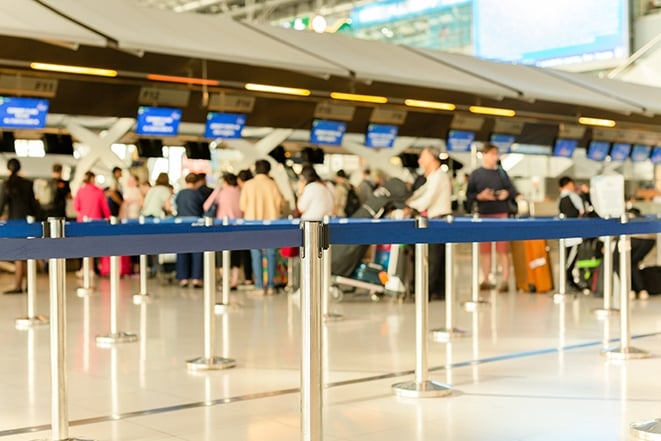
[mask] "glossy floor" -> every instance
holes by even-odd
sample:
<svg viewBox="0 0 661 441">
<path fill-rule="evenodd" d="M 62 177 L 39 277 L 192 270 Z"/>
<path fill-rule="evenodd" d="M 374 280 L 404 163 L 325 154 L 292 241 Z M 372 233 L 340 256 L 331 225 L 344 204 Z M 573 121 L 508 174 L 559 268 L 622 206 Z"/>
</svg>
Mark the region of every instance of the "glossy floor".
<svg viewBox="0 0 661 441">
<path fill-rule="evenodd" d="M 661 417 L 661 316 L 661 297 L 631 302 L 633 346 L 651 351 L 652 358 L 614 362 L 599 354 L 604 346 L 618 345 L 619 319 L 596 320 L 590 310 L 602 305 L 602 300 L 585 296 L 569 303 L 555 304 L 549 294 L 490 293 L 491 305 L 472 314 L 456 306 L 455 324 L 472 334 L 446 343 L 429 341 L 429 379 L 451 385 L 452 395 L 441 398 L 398 398 L 391 393 L 391 384 L 414 380 L 415 354 L 415 307 L 413 302 L 371 301 L 366 297 L 350 296 L 330 307 L 345 320 L 324 324 L 326 388 L 324 399 L 323 439 L 330 441 L 487 440 L 492 441 L 605 440 L 629 439 L 629 423 Z M 75 295 L 76 278 L 70 273 L 67 283 L 68 363 L 68 436 L 96 440 L 249 440 L 260 441 L 301 440 L 299 395 L 300 319 L 299 298 L 288 293 L 256 299 L 240 291 L 231 295 L 235 306 L 216 320 L 216 355 L 236 359 L 235 369 L 190 373 L 185 361 L 203 355 L 203 290 L 149 282 L 156 299 L 150 304 L 134 305 L 130 297 L 138 288 L 138 278 L 125 278 L 121 280 L 117 331 L 136 333 L 139 340 L 109 348 L 96 347 L 95 336 L 109 334 L 109 279 L 98 279 L 96 293 L 83 299 Z M 3 363 L 0 367 L 0 440 L 52 439 L 48 327 L 26 331 L 14 329 L 15 318 L 26 315 L 25 295 L 0 295 L 0 338 Z M 430 328 L 444 326 L 445 302 L 431 302 L 429 312 Z M 37 312 L 48 315 L 47 278 L 40 274 Z M 461 301 L 470 297 L 465 270 L 459 269 L 457 295 Z M 10 285 L 10 275 L 0 275 L 0 286 Z"/>
</svg>

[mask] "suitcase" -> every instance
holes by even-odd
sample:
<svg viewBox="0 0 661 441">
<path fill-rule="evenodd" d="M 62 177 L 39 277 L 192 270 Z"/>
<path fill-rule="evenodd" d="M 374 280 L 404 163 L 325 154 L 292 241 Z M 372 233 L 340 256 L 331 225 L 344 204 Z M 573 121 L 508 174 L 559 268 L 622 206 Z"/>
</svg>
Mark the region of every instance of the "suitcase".
<svg viewBox="0 0 661 441">
<path fill-rule="evenodd" d="M 650 267 L 641 268 L 641 272 L 644 286 L 650 295 L 661 294 L 661 267 L 657 266 L 650 266 Z"/>
<path fill-rule="evenodd" d="M 120 276 L 123 276 L 132 274 L 132 264 L 130 256 L 120 256 Z M 99 258 L 99 275 L 103 277 L 109 276 L 110 272 L 110 257 L 106 256 Z"/>
<path fill-rule="evenodd" d="M 513 241 L 511 246 L 517 290 L 533 293 L 540 292 L 547 292 L 553 290 L 553 277 L 550 262 L 548 247 L 545 240 L 532 240 L 528 241 Z"/>
</svg>

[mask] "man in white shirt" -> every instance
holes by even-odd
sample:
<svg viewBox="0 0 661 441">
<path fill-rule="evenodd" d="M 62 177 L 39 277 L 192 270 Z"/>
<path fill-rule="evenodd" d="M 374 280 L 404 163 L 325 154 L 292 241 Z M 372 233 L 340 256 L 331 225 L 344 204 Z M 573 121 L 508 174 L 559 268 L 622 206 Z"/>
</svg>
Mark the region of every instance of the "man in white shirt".
<svg viewBox="0 0 661 441">
<path fill-rule="evenodd" d="M 451 200 L 452 188 L 451 177 L 441 168 L 440 149 L 433 147 L 425 147 L 421 153 L 418 162 L 423 171 L 426 181 L 422 186 L 418 188 L 407 202 L 407 205 L 430 218 L 438 218 L 451 214 Z M 429 299 L 445 299 L 445 244 L 429 244 Z"/>
</svg>

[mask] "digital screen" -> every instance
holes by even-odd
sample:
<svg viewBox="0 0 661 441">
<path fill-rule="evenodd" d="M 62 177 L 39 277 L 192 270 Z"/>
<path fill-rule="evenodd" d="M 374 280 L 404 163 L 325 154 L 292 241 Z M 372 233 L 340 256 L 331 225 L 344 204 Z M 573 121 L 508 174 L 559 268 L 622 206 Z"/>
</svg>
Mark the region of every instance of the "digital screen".
<svg viewBox="0 0 661 441">
<path fill-rule="evenodd" d="M 652 154 L 650 159 L 653 164 L 657 164 L 661 163 L 661 147 L 658 147 L 658 146 L 653 149 Z"/>
<path fill-rule="evenodd" d="M 242 114 L 221 113 L 209 112 L 207 116 L 205 128 L 205 138 L 210 139 L 215 139 L 219 138 L 226 139 L 234 139 L 241 138 L 242 131 L 246 122 L 246 116 Z"/>
<path fill-rule="evenodd" d="M 25 129 L 35 129 L 44 128 L 49 107 L 49 101 L 46 99 L 22 98 L 16 97 L 0 97 L 0 127 L 4 128 Z"/>
<path fill-rule="evenodd" d="M 519 64 L 535 65 L 541 67 L 553 67 L 571 65 L 615 66 L 629 55 L 629 0 L 557 0 L 550 2 L 539 2 L 527 0 L 473 0 L 474 56 Z"/>
<path fill-rule="evenodd" d="M 44 145 L 44 149 L 46 154 L 52 154 L 73 155 L 74 151 L 73 142 L 71 135 L 63 134 L 58 134 L 46 133 L 42 138 Z"/>
<path fill-rule="evenodd" d="M 603 161 L 608 155 L 610 148 L 610 142 L 604 141 L 591 141 L 588 147 L 587 152 L 587 158 L 596 161 Z"/>
<path fill-rule="evenodd" d="M 515 141 L 515 136 L 507 134 L 497 134 L 495 133 L 490 135 L 490 142 L 497 147 L 500 153 L 508 153 L 512 145 Z"/>
<path fill-rule="evenodd" d="M 140 135 L 159 136 L 174 136 L 178 134 L 179 125 L 182 115 L 181 109 L 160 107 L 154 107 L 140 106 L 138 112 L 136 133 Z"/>
<path fill-rule="evenodd" d="M 631 144 L 623 143 L 614 143 L 611 150 L 610 154 L 611 160 L 616 161 L 625 161 L 629 156 L 631 149 Z"/>
<path fill-rule="evenodd" d="M 312 129 L 310 135 L 310 141 L 312 144 L 333 145 L 338 146 L 342 144 L 342 140 L 346 130 L 346 123 L 335 121 L 315 119 L 312 124 Z"/>
<path fill-rule="evenodd" d="M 376 148 L 392 148 L 398 132 L 398 127 L 393 125 L 369 124 L 366 135 L 365 146 Z"/>
<path fill-rule="evenodd" d="M 139 157 L 144 158 L 159 158 L 163 157 L 163 145 L 162 140 L 155 138 L 142 138 L 137 140 L 136 146 L 138 153 Z"/>
<path fill-rule="evenodd" d="M 651 146 L 639 144 L 635 144 L 632 149 L 631 154 L 631 160 L 634 162 L 643 162 L 648 160 L 650 156 L 651 150 Z"/>
<path fill-rule="evenodd" d="M 475 133 L 470 131 L 450 130 L 448 133 L 447 150 L 451 152 L 469 152 L 472 144 L 475 138 Z"/>
<path fill-rule="evenodd" d="M 558 157 L 564 157 L 571 158 L 578 144 L 578 140 L 574 139 L 567 139 L 561 138 L 556 140 L 553 150 L 552 155 Z"/>
<path fill-rule="evenodd" d="M 189 141 L 185 145 L 186 156 L 190 159 L 194 159 L 211 160 L 211 152 L 209 147 L 209 143 L 205 142 L 201 142 Z"/>
</svg>

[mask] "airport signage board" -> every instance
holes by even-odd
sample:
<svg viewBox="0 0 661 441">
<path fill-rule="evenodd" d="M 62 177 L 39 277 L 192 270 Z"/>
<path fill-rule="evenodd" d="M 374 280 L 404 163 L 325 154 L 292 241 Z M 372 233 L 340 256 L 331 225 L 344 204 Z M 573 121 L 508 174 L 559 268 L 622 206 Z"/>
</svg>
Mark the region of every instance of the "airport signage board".
<svg viewBox="0 0 661 441">
<path fill-rule="evenodd" d="M 178 134 L 179 126 L 182 116 L 182 109 L 163 107 L 155 107 L 141 106 L 138 111 L 138 115 L 136 133 L 140 135 L 151 136 L 175 136 Z"/>
<path fill-rule="evenodd" d="M 49 107 L 49 101 L 44 99 L 13 97 L 0 97 L 0 128 L 23 129 L 35 129 L 44 128 Z"/>
<path fill-rule="evenodd" d="M 246 123 L 246 115 L 242 114 L 224 113 L 208 112 L 205 127 L 205 138 L 210 139 L 234 139 L 241 138 L 242 131 Z"/>
</svg>

